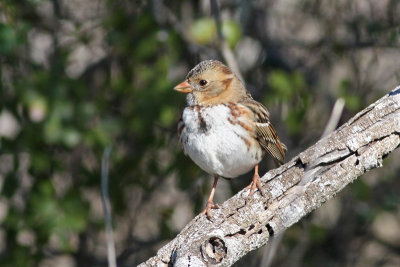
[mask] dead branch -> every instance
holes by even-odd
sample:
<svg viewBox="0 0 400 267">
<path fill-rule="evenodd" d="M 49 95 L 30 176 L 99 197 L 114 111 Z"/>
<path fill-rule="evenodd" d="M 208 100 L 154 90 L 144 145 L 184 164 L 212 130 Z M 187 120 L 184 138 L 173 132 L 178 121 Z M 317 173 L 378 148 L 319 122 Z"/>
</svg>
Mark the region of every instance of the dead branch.
<svg viewBox="0 0 400 267">
<path fill-rule="evenodd" d="M 184 228 L 178 236 L 159 250 L 157 254 L 139 266 L 230 266 L 246 254 L 266 244 L 271 237 L 279 234 L 338 193 L 348 184 L 367 171 L 382 166 L 382 159 L 400 145 L 400 86 L 360 112 L 338 129 L 295 157 L 284 165 L 265 174 L 261 179 L 266 197 L 256 194 L 249 198 L 248 191 L 241 191 L 223 204 L 220 209 L 214 210 L 212 222 L 204 216 L 197 216 Z"/>
</svg>

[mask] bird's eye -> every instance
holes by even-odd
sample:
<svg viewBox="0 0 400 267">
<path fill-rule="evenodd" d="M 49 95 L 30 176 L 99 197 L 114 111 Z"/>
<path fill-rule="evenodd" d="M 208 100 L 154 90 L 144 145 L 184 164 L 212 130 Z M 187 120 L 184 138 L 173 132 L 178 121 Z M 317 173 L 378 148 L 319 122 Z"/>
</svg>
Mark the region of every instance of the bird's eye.
<svg viewBox="0 0 400 267">
<path fill-rule="evenodd" d="M 200 86 L 205 86 L 207 83 L 207 81 L 205 80 L 200 80 L 199 82 Z"/>
</svg>

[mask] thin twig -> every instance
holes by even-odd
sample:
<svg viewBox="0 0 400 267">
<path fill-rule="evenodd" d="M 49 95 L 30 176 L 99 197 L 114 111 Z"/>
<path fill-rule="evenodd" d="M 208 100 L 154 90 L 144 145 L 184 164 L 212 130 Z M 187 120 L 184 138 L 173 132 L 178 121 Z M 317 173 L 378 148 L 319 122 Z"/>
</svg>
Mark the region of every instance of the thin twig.
<svg viewBox="0 0 400 267">
<path fill-rule="evenodd" d="M 109 167 L 109 159 L 111 151 L 111 146 L 107 146 L 104 150 L 102 161 L 101 174 L 101 195 L 103 207 L 105 224 L 106 236 L 107 245 L 108 267 L 117 267 L 116 260 L 115 245 L 114 240 L 112 224 L 111 210 L 110 206 L 108 188 L 109 183 L 108 179 Z"/>
<path fill-rule="evenodd" d="M 221 22 L 218 5 L 217 0 L 210 0 L 211 11 L 214 17 L 216 23 L 217 29 L 218 38 L 221 40 L 224 40 L 224 37 L 222 33 L 222 27 Z"/>
<path fill-rule="evenodd" d="M 219 11 L 218 4 L 217 0 L 210 0 L 211 10 L 211 12 L 213 15 L 216 23 L 219 42 L 219 48 L 225 61 L 232 70 L 239 78 L 244 84 L 244 80 L 239 69 L 237 62 L 233 53 L 226 41 L 224 35 L 223 37 L 222 28 L 222 24 Z"/>
<path fill-rule="evenodd" d="M 283 236 L 284 232 L 282 234 L 275 236 L 271 237 L 270 241 L 267 245 L 263 253 L 261 263 L 258 265 L 261 267 L 266 267 L 271 266 L 273 260 L 280 245 L 284 235 Z"/>
<path fill-rule="evenodd" d="M 335 103 L 332 109 L 330 117 L 322 135 L 321 138 L 325 137 L 333 131 L 334 131 L 338 124 L 344 109 L 345 102 L 343 98 L 338 98 L 335 102 Z"/>
</svg>

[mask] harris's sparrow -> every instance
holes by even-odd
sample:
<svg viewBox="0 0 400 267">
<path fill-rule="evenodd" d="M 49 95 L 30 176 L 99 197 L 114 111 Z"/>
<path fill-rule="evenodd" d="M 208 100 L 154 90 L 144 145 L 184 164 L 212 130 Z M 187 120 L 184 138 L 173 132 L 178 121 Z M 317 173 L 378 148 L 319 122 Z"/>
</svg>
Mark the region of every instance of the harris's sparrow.
<svg viewBox="0 0 400 267">
<path fill-rule="evenodd" d="M 201 62 L 188 73 L 186 80 L 176 86 L 174 90 L 187 94 L 186 99 L 187 105 L 184 109 L 178 125 L 179 140 L 183 147 L 184 152 L 199 166 L 208 173 L 214 175 L 214 183 L 205 209 L 202 214 L 210 215 L 210 210 L 218 207 L 213 202 L 213 197 L 219 177 L 234 178 L 255 168 L 253 179 L 249 187 L 251 196 L 257 187 L 263 196 L 263 191 L 259 180 L 258 165 L 267 151 L 277 164 L 283 164 L 285 155 L 286 147 L 279 139 L 269 119 L 269 113 L 266 107 L 252 98 L 241 81 L 227 66 L 216 60 L 207 60 Z"/>
</svg>

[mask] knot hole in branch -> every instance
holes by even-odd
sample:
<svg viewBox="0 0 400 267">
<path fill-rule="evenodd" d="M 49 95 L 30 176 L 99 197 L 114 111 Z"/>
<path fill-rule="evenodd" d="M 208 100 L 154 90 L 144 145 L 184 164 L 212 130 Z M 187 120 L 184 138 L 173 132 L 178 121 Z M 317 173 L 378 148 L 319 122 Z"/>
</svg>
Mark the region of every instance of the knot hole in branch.
<svg viewBox="0 0 400 267">
<path fill-rule="evenodd" d="M 224 241 L 221 238 L 217 237 L 211 237 L 202 244 L 201 248 L 201 252 L 204 259 L 206 261 L 211 264 L 216 264 L 222 262 L 222 260 L 226 257 L 227 253 L 227 248 Z"/>
</svg>

